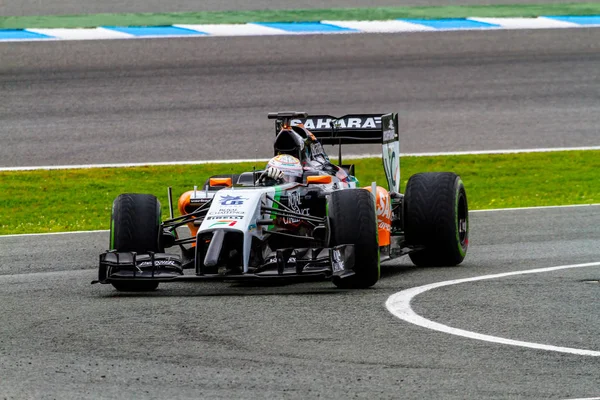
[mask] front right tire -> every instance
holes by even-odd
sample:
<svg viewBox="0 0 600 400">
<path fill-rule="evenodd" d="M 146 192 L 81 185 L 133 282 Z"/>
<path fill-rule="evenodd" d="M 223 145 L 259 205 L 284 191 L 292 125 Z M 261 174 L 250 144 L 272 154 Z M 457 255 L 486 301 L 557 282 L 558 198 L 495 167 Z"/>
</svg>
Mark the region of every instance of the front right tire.
<svg viewBox="0 0 600 400">
<path fill-rule="evenodd" d="M 330 243 L 331 247 L 344 244 L 350 244 L 354 245 L 355 256 L 354 275 L 343 279 L 334 279 L 333 283 L 340 288 L 367 288 L 372 286 L 380 279 L 380 262 L 377 220 L 373 196 L 369 191 L 362 189 L 349 189 L 332 192 L 329 198 L 328 209 L 331 236 Z"/>
</svg>

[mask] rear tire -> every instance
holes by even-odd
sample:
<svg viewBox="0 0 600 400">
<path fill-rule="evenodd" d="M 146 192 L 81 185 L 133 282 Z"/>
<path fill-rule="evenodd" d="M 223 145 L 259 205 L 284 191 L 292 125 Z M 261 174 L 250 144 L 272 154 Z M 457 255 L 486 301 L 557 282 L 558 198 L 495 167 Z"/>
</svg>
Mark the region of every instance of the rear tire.
<svg viewBox="0 0 600 400">
<path fill-rule="evenodd" d="M 452 266 L 460 264 L 466 256 L 468 245 L 468 207 L 466 193 L 463 182 L 460 177 L 453 173 L 447 172 L 438 172 L 434 173 L 422 173 L 411 176 L 407 184 L 404 201 L 404 227 L 407 244 L 426 247 L 422 250 L 408 254 L 414 264 L 418 266 Z"/>
<path fill-rule="evenodd" d="M 328 211 L 331 233 L 330 243 L 331 247 L 344 244 L 353 244 L 355 252 L 355 262 L 354 269 L 355 275 L 342 279 L 334 279 L 333 283 L 340 288 L 367 288 L 372 286 L 380 279 L 379 250 L 377 220 L 374 202 L 371 193 L 363 189 L 350 189 L 333 192 L 329 198 Z"/>
<path fill-rule="evenodd" d="M 111 221 L 110 249 L 122 252 L 148 253 L 153 252 L 165 252 L 159 245 L 159 232 L 161 220 L 161 204 L 155 196 L 147 194 L 121 194 L 114 200 Z M 111 283 L 118 291 L 151 291 L 156 289 L 159 283 L 152 281 L 124 281 Z"/>
</svg>

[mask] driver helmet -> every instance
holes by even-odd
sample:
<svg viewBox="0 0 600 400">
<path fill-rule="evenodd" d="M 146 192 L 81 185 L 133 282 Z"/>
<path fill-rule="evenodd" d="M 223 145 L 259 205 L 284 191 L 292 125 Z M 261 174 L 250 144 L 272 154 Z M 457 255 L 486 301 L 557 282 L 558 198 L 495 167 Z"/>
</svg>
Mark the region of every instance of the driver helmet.
<svg viewBox="0 0 600 400">
<path fill-rule="evenodd" d="M 301 182 L 302 180 L 303 169 L 301 164 L 299 160 L 295 157 L 287 154 L 282 154 L 274 157 L 267 163 L 267 168 L 272 167 L 277 169 L 283 172 L 284 176 L 284 182 Z"/>
</svg>

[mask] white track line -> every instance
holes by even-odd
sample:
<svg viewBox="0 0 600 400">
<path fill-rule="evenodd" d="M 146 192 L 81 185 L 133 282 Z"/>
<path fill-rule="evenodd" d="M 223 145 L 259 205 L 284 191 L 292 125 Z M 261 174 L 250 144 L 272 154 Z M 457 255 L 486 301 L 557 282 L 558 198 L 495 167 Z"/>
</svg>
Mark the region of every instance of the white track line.
<svg viewBox="0 0 600 400">
<path fill-rule="evenodd" d="M 182 161 L 164 162 L 142 163 L 130 163 L 96 164 L 65 165 L 53 166 L 34 166 L 12 167 L 0 167 L 0 172 L 20 171 L 43 170 L 78 169 L 103 168 L 118 168 L 129 167 L 152 166 L 185 165 L 219 164 L 228 163 L 257 162 L 267 162 L 270 158 L 262 159 L 223 159 L 196 161 Z M 600 150 L 600 146 L 588 146 L 586 147 L 539 148 L 527 149 L 515 149 L 493 150 L 471 151 L 447 152 L 409 153 L 401 153 L 401 157 L 447 156 L 467 155 L 506 154 L 531 153 L 569 151 Z M 347 159 L 353 159 L 376 158 L 381 157 L 380 153 L 375 154 L 367 154 L 349 155 L 343 156 Z"/>
<path fill-rule="evenodd" d="M 468 151 L 446 152 L 431 152 L 411 153 L 401 154 L 401 155 L 414 157 L 425 156 L 442 156 L 465 155 L 476 155 L 499 154 L 509 154 L 530 153 L 549 152 L 595 150 L 600 150 L 600 146 L 584 146 L 580 147 L 571 147 L 549 148 L 516 149 L 485 150 L 477 151 Z M 377 157 L 381 156 L 377 153 Z"/>
<path fill-rule="evenodd" d="M 495 336 L 487 335 L 451 327 L 446 325 L 429 320 L 415 313 L 410 306 L 411 301 L 418 295 L 430 290 L 438 288 L 462 283 L 501 278 L 518 275 L 542 273 L 573 268 L 580 268 L 600 266 L 600 262 L 593 262 L 591 263 L 567 265 L 529 270 L 504 273 L 461 279 L 440 282 L 409 289 L 396 293 L 389 297 L 385 304 L 387 309 L 394 315 L 399 318 L 410 323 L 429 329 L 463 337 L 495 343 L 529 348 L 550 351 L 580 355 L 600 357 L 600 351 L 555 346 L 509 339 Z"/>
<path fill-rule="evenodd" d="M 546 206 L 520 207 L 510 208 L 487 209 L 473 210 L 469 210 L 469 213 L 494 212 L 514 211 L 531 210 L 557 209 L 562 208 L 585 207 L 600 206 L 600 203 L 593 203 L 589 204 L 576 204 L 568 205 Z"/>
<path fill-rule="evenodd" d="M 87 231 L 78 231 L 56 232 L 34 233 L 18 234 L 14 234 L 0 235 L 0 239 L 2 238 L 19 237 L 38 236 L 53 235 L 57 235 L 80 234 L 84 234 L 104 232 L 109 232 L 109 230 L 91 230 Z"/>
<path fill-rule="evenodd" d="M 4 167 L 0 168 L 0 172 L 21 171 L 48 170 L 75 169 L 111 168 L 143 167 L 148 166 L 189 165 L 217 164 L 251 162 L 262 162 L 266 163 L 269 159 L 265 158 L 266 159 L 241 159 L 219 160 L 193 161 L 154 162 L 152 163 L 125 163 L 103 164 L 92 164 L 70 165 L 48 166 L 35 166 L 13 167 Z"/>
<path fill-rule="evenodd" d="M 528 207 L 510 208 L 489 209 L 475 210 L 470 210 L 469 213 L 497 212 L 512 211 L 542 210 L 546 209 L 565 208 L 585 207 L 589 207 L 600 206 L 600 203 L 595 203 L 593 204 L 577 204 L 571 205 L 549 206 Z M 109 230 L 92 230 L 88 231 L 79 231 L 57 232 L 34 233 L 20 234 L 10 234 L 4 235 L 0 234 L 0 239 L 4 238 L 15 237 L 40 236 L 45 235 L 56 235 L 96 233 L 97 232 L 109 232 Z"/>
</svg>

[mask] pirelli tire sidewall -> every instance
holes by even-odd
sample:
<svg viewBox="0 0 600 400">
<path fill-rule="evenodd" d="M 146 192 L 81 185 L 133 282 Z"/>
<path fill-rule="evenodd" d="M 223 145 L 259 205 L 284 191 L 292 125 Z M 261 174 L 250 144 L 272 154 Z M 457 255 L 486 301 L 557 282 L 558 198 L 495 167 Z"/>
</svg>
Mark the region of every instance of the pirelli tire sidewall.
<svg viewBox="0 0 600 400">
<path fill-rule="evenodd" d="M 146 194 L 120 194 L 113 203 L 110 233 L 110 249 L 125 252 L 135 252 L 141 254 L 151 252 L 165 252 L 159 245 L 159 232 L 161 220 L 161 206 L 159 201 L 154 195 Z M 159 282 L 137 281 L 131 282 L 111 282 L 117 290 L 138 291 L 155 290 Z"/>
<path fill-rule="evenodd" d="M 346 244 L 353 244 L 355 252 L 354 275 L 343 279 L 334 279 L 333 283 L 340 288 L 367 288 L 372 286 L 380 279 L 380 260 L 378 238 L 378 230 L 375 206 L 372 194 L 368 191 L 363 189 L 348 189 L 335 191 L 329 196 L 327 209 L 330 226 L 330 246 Z"/>
<path fill-rule="evenodd" d="M 437 172 L 433 173 L 422 173 L 411 176 L 407 184 L 404 201 L 404 228 L 407 244 L 415 246 L 425 246 L 423 250 L 409 254 L 411 259 L 417 266 L 452 266 L 460 264 L 465 258 L 468 247 L 469 224 L 467 196 L 463 182 L 459 176 L 450 172 Z"/>
</svg>

